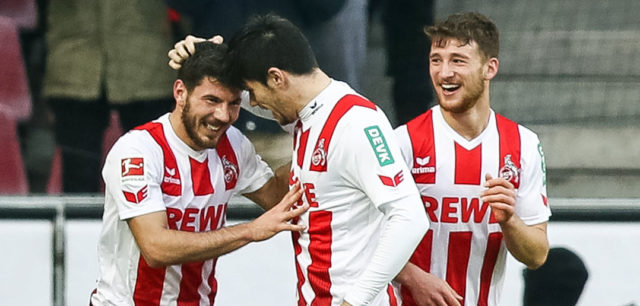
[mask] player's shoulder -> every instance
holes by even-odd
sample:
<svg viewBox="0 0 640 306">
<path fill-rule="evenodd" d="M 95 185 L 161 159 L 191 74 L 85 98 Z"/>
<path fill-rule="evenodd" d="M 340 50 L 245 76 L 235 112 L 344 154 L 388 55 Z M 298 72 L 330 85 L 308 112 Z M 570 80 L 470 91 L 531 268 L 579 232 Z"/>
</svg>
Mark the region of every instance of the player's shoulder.
<svg viewBox="0 0 640 306">
<path fill-rule="evenodd" d="M 535 142 L 539 142 L 539 139 L 537 133 L 535 133 L 532 129 L 505 116 L 498 113 L 495 113 L 496 117 L 507 121 L 517 125 L 521 140 L 526 142 L 529 141 Z"/>
</svg>

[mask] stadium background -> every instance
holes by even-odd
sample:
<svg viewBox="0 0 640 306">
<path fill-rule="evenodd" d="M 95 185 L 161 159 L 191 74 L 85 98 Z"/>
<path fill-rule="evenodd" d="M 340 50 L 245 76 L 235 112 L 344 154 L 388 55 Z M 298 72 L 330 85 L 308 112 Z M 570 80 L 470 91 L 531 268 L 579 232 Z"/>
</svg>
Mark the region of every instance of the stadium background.
<svg viewBox="0 0 640 306">
<path fill-rule="evenodd" d="M 492 86 L 492 105 L 495 110 L 526 125 L 538 133 L 544 146 L 548 172 L 548 191 L 554 216 L 563 216 L 549 224 L 549 235 L 552 246 L 567 246 L 583 257 L 591 275 L 579 306 L 604 305 L 621 306 L 640 304 L 640 269 L 636 258 L 640 251 L 640 221 L 637 217 L 640 203 L 640 60 L 640 0 L 533 1 L 515 0 L 452 0 L 436 2 L 436 16 L 441 17 L 457 11 L 478 11 L 493 19 L 501 30 L 500 71 Z M 85 305 L 95 279 L 95 243 L 100 223 L 91 212 L 64 222 L 65 243 L 63 256 L 54 253 L 56 228 L 55 213 L 41 218 L 34 211 L 51 209 L 61 198 L 0 196 L 0 305 L 53 305 L 60 300 L 55 291 L 63 288 L 65 305 Z M 272 241 L 253 245 L 222 258 L 219 263 L 220 281 L 219 305 L 281 305 L 292 298 L 293 275 L 290 257 L 281 257 L 291 248 L 287 237 L 281 234 Z M 389 102 L 390 81 L 383 73 L 385 62 L 380 25 L 375 19 L 370 30 L 368 58 L 364 73 L 362 93 L 378 103 L 392 118 L 393 110 Z M 257 133 L 250 136 L 267 161 L 276 167 L 290 157 L 280 149 L 291 147 L 287 135 L 269 140 Z M 502 306 L 521 305 L 521 266 L 510 258 Z M 66 269 L 63 285 L 54 285 L 57 264 L 62 259 Z M 88 211 L 93 211 L 99 198 L 87 198 Z M 582 212 L 578 221 L 571 220 L 571 209 Z M 579 199 L 577 206 L 564 205 L 572 199 Z M 29 210 L 15 209 L 15 202 Z M 557 207 L 564 207 L 563 214 L 558 214 Z"/>
</svg>

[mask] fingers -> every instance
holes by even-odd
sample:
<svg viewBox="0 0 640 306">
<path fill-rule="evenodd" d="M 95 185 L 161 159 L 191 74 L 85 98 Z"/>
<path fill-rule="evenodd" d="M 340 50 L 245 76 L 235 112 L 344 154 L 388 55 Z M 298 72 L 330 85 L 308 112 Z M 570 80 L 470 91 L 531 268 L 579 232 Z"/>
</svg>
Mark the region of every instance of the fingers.
<svg viewBox="0 0 640 306">
<path fill-rule="evenodd" d="M 168 52 L 168 57 L 170 58 L 169 65 L 172 69 L 176 70 L 180 69 L 182 62 L 191 55 L 195 52 L 195 44 L 198 42 L 205 41 L 205 39 L 197 37 L 190 35 L 188 35 L 185 39 L 180 41 L 175 44 L 173 49 Z"/>
<path fill-rule="evenodd" d="M 304 190 L 301 187 L 299 183 L 297 183 L 289 190 L 278 204 L 274 208 L 278 208 L 282 210 L 283 211 L 287 211 L 299 200 L 302 195 Z"/>
<path fill-rule="evenodd" d="M 215 36 L 209 39 L 209 41 L 213 42 L 215 44 L 222 44 L 223 42 L 223 37 L 219 35 L 215 35 Z"/>
<path fill-rule="evenodd" d="M 505 179 L 500 177 L 494 178 L 488 173 L 486 173 L 485 176 L 485 181 L 484 187 L 490 188 L 496 186 L 502 186 L 509 189 L 514 189 L 514 187 L 512 183 Z"/>
<path fill-rule="evenodd" d="M 515 205 L 515 200 L 514 196 L 506 194 L 494 194 L 492 195 L 483 195 L 481 198 L 482 202 L 493 203 L 503 203 L 509 205 Z"/>
</svg>

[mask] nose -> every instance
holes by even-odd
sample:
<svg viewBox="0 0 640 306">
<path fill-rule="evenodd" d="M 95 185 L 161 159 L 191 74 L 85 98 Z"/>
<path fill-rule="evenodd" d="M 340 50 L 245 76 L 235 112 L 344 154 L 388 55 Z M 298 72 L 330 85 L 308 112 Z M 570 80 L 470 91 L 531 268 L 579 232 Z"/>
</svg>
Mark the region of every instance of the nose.
<svg viewBox="0 0 640 306">
<path fill-rule="evenodd" d="M 231 117 L 230 110 L 230 109 L 227 103 L 221 103 L 215 108 L 214 113 L 214 119 L 221 122 L 225 123 L 229 122 Z"/>
<path fill-rule="evenodd" d="M 446 79 L 454 76 L 454 73 L 450 66 L 448 62 L 444 61 L 440 66 L 440 69 L 439 74 L 442 79 Z"/>
<path fill-rule="evenodd" d="M 257 106 L 258 104 L 255 98 L 255 95 L 252 93 L 250 93 L 250 105 L 253 107 Z"/>
</svg>

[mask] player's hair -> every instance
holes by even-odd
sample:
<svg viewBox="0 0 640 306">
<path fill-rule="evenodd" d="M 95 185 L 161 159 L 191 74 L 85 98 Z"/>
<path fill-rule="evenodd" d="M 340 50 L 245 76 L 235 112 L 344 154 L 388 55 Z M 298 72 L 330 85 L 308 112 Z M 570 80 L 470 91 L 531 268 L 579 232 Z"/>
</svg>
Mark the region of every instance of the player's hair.
<svg viewBox="0 0 640 306">
<path fill-rule="evenodd" d="M 227 61 L 227 46 L 224 44 L 215 44 L 208 41 L 196 43 L 195 46 L 196 52 L 183 61 L 181 68 L 178 71 L 177 78 L 183 81 L 189 93 L 197 86 L 201 84 L 206 77 L 210 77 L 214 78 L 223 85 L 240 88 L 232 85 L 228 76 L 225 72 L 225 65 Z"/>
<path fill-rule="evenodd" d="M 308 74 L 318 67 L 315 56 L 308 41 L 299 28 L 285 18 L 271 14 L 253 16 L 229 42 L 230 66 L 229 71 L 235 86 L 244 86 L 244 81 L 249 80 L 257 81 L 267 85 L 267 75 L 268 69 L 275 67 L 296 75 Z"/>
<path fill-rule="evenodd" d="M 481 53 L 485 59 L 493 58 L 497 58 L 499 53 L 499 33 L 496 24 L 485 16 L 476 12 L 466 12 L 462 13 L 457 13 L 449 16 L 446 20 L 438 22 L 432 26 L 425 27 L 424 31 L 431 39 L 433 44 L 439 46 L 445 43 L 447 39 L 453 38 L 458 40 L 464 44 L 469 44 L 472 40 L 477 44 Z"/>
</svg>

